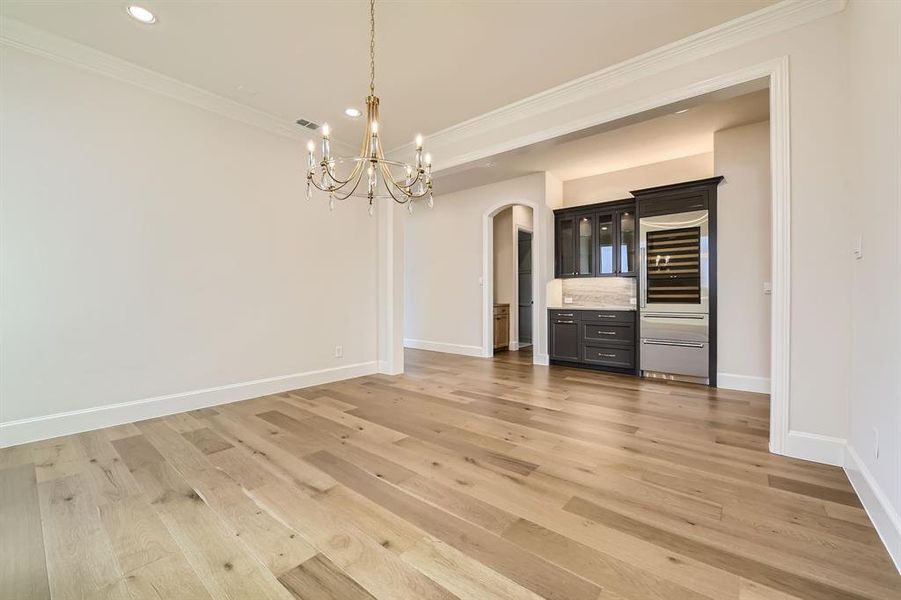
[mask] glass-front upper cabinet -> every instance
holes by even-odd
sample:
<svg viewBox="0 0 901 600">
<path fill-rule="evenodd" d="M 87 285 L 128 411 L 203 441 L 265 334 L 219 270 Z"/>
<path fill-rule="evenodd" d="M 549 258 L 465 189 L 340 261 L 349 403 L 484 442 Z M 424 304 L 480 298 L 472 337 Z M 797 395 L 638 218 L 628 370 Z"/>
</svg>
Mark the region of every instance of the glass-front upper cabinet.
<svg viewBox="0 0 901 600">
<path fill-rule="evenodd" d="M 615 274 L 615 250 L 614 219 L 612 213 L 598 215 L 598 275 L 611 275 Z"/>
<path fill-rule="evenodd" d="M 590 276 L 594 275 L 594 237 L 593 232 L 595 219 L 595 215 L 578 215 L 576 219 L 577 233 L 575 255 L 576 270 L 575 276 Z"/>
<path fill-rule="evenodd" d="M 575 275 L 575 219 L 571 217 L 557 218 L 555 236 L 557 258 L 556 263 L 556 277 L 571 277 Z"/>
<path fill-rule="evenodd" d="M 637 225 L 634 201 L 600 203 L 593 205 L 555 211 L 555 245 L 556 249 L 555 272 L 557 278 L 583 277 L 634 276 L 637 271 L 636 259 Z"/>
<path fill-rule="evenodd" d="M 634 211 L 623 211 L 618 213 L 619 222 L 618 259 L 619 261 L 618 272 L 623 275 L 634 275 L 636 269 L 635 260 L 636 223 Z"/>
</svg>

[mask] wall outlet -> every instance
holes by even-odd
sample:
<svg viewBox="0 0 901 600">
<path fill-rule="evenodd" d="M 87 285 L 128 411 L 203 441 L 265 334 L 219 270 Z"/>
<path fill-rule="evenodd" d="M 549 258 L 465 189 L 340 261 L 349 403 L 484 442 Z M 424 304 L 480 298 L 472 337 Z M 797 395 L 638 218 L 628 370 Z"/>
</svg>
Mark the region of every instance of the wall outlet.
<svg viewBox="0 0 901 600">
<path fill-rule="evenodd" d="M 339 345 L 335 347 L 334 357 L 338 358 L 343 358 L 343 346 Z"/>
<path fill-rule="evenodd" d="M 573 302 L 573 298 L 571 297 L 564 297 L 563 299 L 563 303 L 566 304 L 572 304 Z"/>
<path fill-rule="evenodd" d="M 880 454 L 879 431 L 877 427 L 873 427 L 874 451 L 874 459 L 878 461 Z"/>
</svg>

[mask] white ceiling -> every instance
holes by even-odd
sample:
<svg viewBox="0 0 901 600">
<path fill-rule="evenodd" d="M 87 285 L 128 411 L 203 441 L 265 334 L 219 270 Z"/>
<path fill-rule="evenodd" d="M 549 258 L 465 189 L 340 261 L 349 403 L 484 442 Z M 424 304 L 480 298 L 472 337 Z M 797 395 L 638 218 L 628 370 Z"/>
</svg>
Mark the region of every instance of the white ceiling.
<svg viewBox="0 0 901 600">
<path fill-rule="evenodd" d="M 390 148 L 410 141 L 417 132 L 433 133 L 464 120 L 766 6 L 776 0 L 581 0 L 577 1 L 492 2 L 460 1 L 388 1 L 377 4 L 377 94 L 381 97 L 383 142 Z M 290 123 L 300 117 L 332 124 L 338 139 L 355 142 L 360 124 L 343 116 L 344 107 L 362 107 L 368 88 L 368 3 L 354 0 L 340 2 L 276 0 L 189 1 L 137 0 L 157 14 L 158 23 L 148 26 L 129 19 L 120 0 L 2 0 L 0 13 L 269 113 Z"/>
<path fill-rule="evenodd" d="M 766 80 L 758 80 L 660 108 L 619 121 L 501 154 L 439 173 L 436 177 L 436 191 L 442 194 L 512 178 L 540 171 L 546 171 L 565 181 L 713 151 L 713 139 L 715 131 L 766 120 L 769 115 L 769 96 Z M 677 110 L 687 109 L 687 113 L 675 114 Z"/>
</svg>

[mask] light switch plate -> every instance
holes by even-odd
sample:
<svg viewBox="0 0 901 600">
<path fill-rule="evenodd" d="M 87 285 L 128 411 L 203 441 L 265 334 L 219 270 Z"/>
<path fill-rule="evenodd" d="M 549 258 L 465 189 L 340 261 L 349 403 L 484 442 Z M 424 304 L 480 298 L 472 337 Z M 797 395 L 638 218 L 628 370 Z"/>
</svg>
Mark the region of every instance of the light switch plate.
<svg viewBox="0 0 901 600">
<path fill-rule="evenodd" d="M 856 244 L 853 250 L 854 255 L 857 260 L 861 260 L 863 258 L 862 245 L 862 235 L 859 235 L 856 241 Z"/>
<path fill-rule="evenodd" d="M 772 283 L 770 282 L 764 282 L 763 285 L 763 293 L 766 295 L 771 295 L 772 293 Z"/>
</svg>

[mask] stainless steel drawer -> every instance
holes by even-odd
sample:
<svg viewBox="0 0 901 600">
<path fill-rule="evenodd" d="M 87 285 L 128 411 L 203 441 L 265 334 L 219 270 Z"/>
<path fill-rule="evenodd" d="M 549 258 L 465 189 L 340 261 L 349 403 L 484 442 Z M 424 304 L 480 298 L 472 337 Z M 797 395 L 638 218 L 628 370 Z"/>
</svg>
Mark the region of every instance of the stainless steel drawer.
<svg viewBox="0 0 901 600">
<path fill-rule="evenodd" d="M 607 366 L 628 369 L 634 368 L 634 349 L 625 347 L 609 347 L 585 344 L 582 351 L 583 353 L 582 361 L 588 364 Z"/>
<path fill-rule="evenodd" d="M 642 312 L 640 322 L 640 335 L 641 339 L 675 340 L 695 342 L 709 342 L 709 316 L 705 314 Z"/>
<path fill-rule="evenodd" d="M 582 326 L 583 342 L 596 342 L 600 343 L 613 342 L 624 344 L 634 345 L 635 337 L 634 325 L 630 323 L 613 322 L 609 323 L 599 323 L 591 322 L 587 323 L 583 321 Z"/>
<path fill-rule="evenodd" d="M 709 345 L 705 342 L 678 341 L 668 340 L 648 339 L 643 337 L 640 344 L 641 360 L 641 370 L 704 378 L 709 378 Z"/>
</svg>

